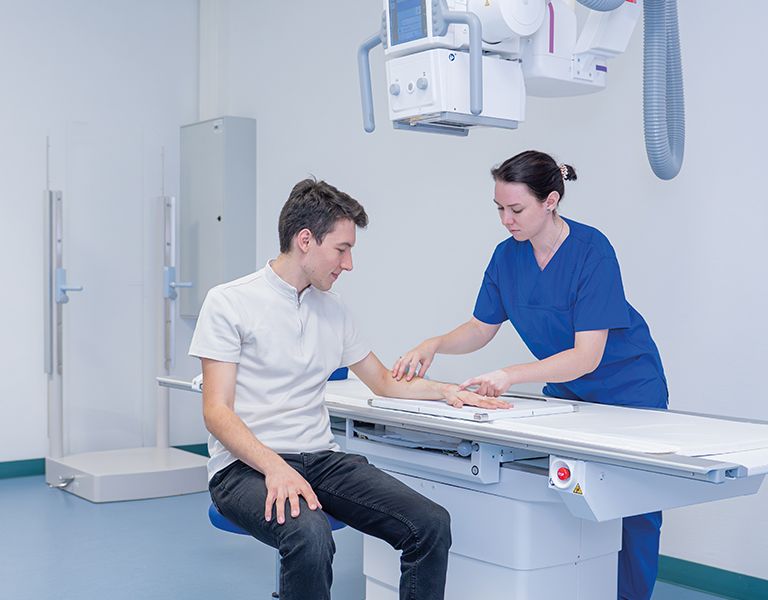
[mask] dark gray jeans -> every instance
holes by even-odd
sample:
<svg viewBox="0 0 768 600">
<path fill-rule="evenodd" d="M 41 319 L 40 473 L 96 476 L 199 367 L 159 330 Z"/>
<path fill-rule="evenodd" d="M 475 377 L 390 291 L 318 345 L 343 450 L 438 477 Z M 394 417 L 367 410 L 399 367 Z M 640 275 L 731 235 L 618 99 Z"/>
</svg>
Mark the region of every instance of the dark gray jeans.
<svg viewBox="0 0 768 600">
<path fill-rule="evenodd" d="M 307 480 L 314 490 L 325 512 L 361 532 L 382 539 L 401 552 L 400 600 L 440 600 L 444 598 L 448 553 L 451 542 L 449 515 L 445 509 L 370 464 L 362 456 L 340 452 L 325 451 L 317 453 L 287 454 L 280 455 Z M 278 549 L 281 557 L 280 600 L 329 600 L 332 577 L 331 565 L 335 547 L 329 523 L 323 512 L 310 510 L 302 497 L 299 517 L 290 517 L 290 507 L 286 505 L 286 523 L 278 525 L 274 510 L 271 522 L 264 521 L 264 509 L 267 493 L 263 475 L 239 460 L 214 475 L 209 486 L 212 500 L 223 515 L 249 532 L 257 539 Z"/>
</svg>

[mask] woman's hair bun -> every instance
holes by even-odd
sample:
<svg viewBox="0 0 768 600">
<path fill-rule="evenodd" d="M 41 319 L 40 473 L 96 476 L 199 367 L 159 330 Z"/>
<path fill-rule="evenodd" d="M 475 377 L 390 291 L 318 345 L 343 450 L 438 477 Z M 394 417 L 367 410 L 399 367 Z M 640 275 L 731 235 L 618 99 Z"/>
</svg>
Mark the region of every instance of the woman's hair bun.
<svg viewBox="0 0 768 600">
<path fill-rule="evenodd" d="M 563 180 L 568 181 L 573 181 L 577 180 L 577 175 L 575 169 L 571 165 L 565 164 L 560 165 L 560 169 L 562 174 Z"/>
</svg>

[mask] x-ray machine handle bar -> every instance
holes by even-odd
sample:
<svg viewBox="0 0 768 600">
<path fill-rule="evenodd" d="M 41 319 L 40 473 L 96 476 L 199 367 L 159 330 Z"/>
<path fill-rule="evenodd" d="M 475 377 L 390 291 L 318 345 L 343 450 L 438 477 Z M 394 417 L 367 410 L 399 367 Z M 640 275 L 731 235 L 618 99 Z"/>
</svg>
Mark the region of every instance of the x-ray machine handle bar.
<svg viewBox="0 0 768 600">
<path fill-rule="evenodd" d="M 448 24 L 466 24 L 469 29 L 470 81 L 470 110 L 473 115 L 479 115 L 483 108 L 482 46 L 482 26 L 478 17 L 472 12 L 463 13 L 451 11 L 438 2 L 434 4 L 434 9 L 438 12 L 438 19 L 442 20 L 443 30 L 437 35 L 446 35 Z M 375 125 L 371 84 L 370 55 L 371 50 L 381 44 L 386 31 L 383 26 L 382 33 L 373 35 L 358 48 L 358 65 L 359 79 L 364 125 L 364 130 L 369 133 L 374 131 Z"/>
<path fill-rule="evenodd" d="M 371 50 L 382 43 L 380 34 L 376 34 L 364 42 L 360 47 L 358 51 L 358 63 L 359 79 L 364 125 L 364 130 L 369 133 L 374 131 L 375 127 L 371 82 L 370 60 L 369 55 Z"/>
<path fill-rule="evenodd" d="M 482 26 L 478 17 L 473 12 L 457 12 L 444 9 L 442 16 L 446 24 L 464 24 L 468 26 L 469 30 L 470 85 L 470 112 L 474 115 L 478 115 L 482 112 L 483 106 L 482 50 Z"/>
</svg>

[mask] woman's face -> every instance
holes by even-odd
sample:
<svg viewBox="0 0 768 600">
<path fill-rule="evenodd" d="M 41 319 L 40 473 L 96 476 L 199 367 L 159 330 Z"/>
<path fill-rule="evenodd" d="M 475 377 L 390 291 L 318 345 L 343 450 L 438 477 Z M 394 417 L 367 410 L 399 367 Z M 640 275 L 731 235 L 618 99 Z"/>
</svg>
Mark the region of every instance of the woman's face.
<svg viewBox="0 0 768 600">
<path fill-rule="evenodd" d="M 544 202 L 540 202 L 524 183 L 510 183 L 497 181 L 495 185 L 495 194 L 494 201 L 499 212 L 501 222 L 517 241 L 529 240 L 541 233 L 548 224 L 552 223 L 552 214 L 550 210 L 556 208 L 556 192 L 550 195 Z"/>
</svg>

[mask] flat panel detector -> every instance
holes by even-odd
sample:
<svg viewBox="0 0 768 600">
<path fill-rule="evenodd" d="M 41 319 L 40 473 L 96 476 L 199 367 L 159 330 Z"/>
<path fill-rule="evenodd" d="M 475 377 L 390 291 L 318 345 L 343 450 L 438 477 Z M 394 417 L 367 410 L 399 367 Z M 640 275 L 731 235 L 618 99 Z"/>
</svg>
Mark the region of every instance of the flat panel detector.
<svg viewBox="0 0 768 600">
<path fill-rule="evenodd" d="M 424 401 L 390 398 L 374 397 L 369 399 L 368 403 L 371 407 L 382 408 L 426 415 L 479 422 L 486 422 L 574 412 L 574 404 L 553 400 L 525 399 L 515 398 L 509 400 L 513 408 L 492 410 L 470 406 L 465 406 L 461 408 L 454 408 L 441 401 Z"/>
</svg>

